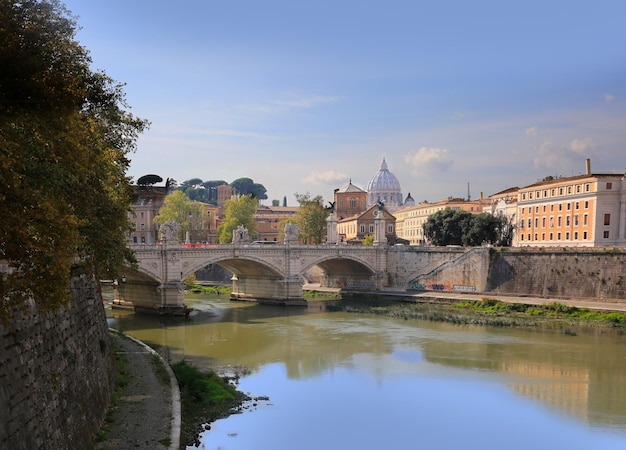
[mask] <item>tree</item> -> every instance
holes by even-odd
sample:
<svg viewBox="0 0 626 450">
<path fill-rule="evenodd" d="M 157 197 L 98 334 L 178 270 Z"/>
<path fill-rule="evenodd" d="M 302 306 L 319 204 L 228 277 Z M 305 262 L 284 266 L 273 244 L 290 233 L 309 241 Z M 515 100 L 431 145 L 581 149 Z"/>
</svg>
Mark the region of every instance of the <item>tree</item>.
<svg viewBox="0 0 626 450">
<path fill-rule="evenodd" d="M 440 246 L 449 245 L 479 246 L 485 243 L 496 245 L 510 245 L 511 229 L 507 218 L 494 216 L 487 213 L 475 214 L 462 210 L 455 210 L 448 208 L 437 212 L 429 217 L 424 225 L 424 233 L 427 239 L 434 245 Z"/>
<path fill-rule="evenodd" d="M 259 200 L 263 200 L 268 198 L 266 194 L 266 188 L 262 184 L 254 183 L 253 179 L 247 178 L 239 178 L 230 183 L 230 185 L 233 189 L 236 194 L 243 195 L 249 195 Z"/>
<path fill-rule="evenodd" d="M 127 113 L 123 89 L 103 72 L 92 72 L 89 52 L 75 40 L 76 20 L 58 0 L 7 0 L 0 3 L 0 169 L 2 176 L 0 191 L 0 210 L 2 214 L 2 226 L 0 230 L 0 258 L 7 261 L 13 272 L 0 279 L 0 318 L 8 318 L 11 308 L 32 297 L 42 310 L 53 310 L 69 301 L 69 276 L 73 258 L 79 255 L 100 280 L 115 277 L 126 262 L 134 260 L 124 242 L 130 225 L 126 215 L 130 201 L 130 180 L 126 175 L 129 163 L 127 155 L 135 149 L 138 136 L 149 124 Z"/>
<path fill-rule="evenodd" d="M 249 196 L 240 196 L 229 199 L 225 203 L 225 217 L 223 221 L 218 227 L 218 239 L 220 243 L 232 243 L 232 233 L 240 224 L 248 229 L 249 236 L 252 237 L 256 235 L 256 228 L 254 220 L 254 215 L 259 202 L 256 199 Z"/>
<path fill-rule="evenodd" d="M 313 197 L 308 192 L 305 194 L 294 194 L 299 204 L 295 217 L 295 221 L 298 225 L 300 230 L 300 239 L 305 244 L 318 244 L 324 241 L 326 229 L 326 220 L 329 214 L 327 209 L 323 205 L 323 199 L 320 195 Z"/>
<path fill-rule="evenodd" d="M 203 209 L 201 205 L 192 201 L 181 190 L 176 190 L 165 198 L 163 205 L 160 209 L 158 214 L 154 219 L 154 223 L 161 225 L 169 220 L 177 222 L 180 226 L 178 237 L 179 241 L 184 241 L 188 232 L 191 234 L 196 233 L 200 230 L 204 231 Z"/>
<path fill-rule="evenodd" d="M 163 180 L 160 176 L 152 174 L 148 174 L 150 175 L 145 175 L 141 177 L 137 180 L 137 185 L 140 186 L 151 186 L 157 183 L 159 183 L 163 181 Z"/>
</svg>

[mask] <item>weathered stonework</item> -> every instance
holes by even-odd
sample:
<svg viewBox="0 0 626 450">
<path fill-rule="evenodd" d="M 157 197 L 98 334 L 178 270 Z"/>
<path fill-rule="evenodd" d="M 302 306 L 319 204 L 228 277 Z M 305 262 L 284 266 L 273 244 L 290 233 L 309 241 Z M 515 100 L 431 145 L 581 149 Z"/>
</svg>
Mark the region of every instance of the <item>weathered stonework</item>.
<svg viewBox="0 0 626 450">
<path fill-rule="evenodd" d="M 72 300 L 68 307 L 49 313 L 40 313 L 32 301 L 28 306 L 26 313 L 16 312 L 9 328 L 0 327 L 0 448 L 21 449 L 76 449 L 91 448 L 93 437 L 102 424 L 114 386 L 114 366 L 105 313 L 101 297 L 91 277 L 79 268 L 74 268 L 71 283 Z"/>
</svg>

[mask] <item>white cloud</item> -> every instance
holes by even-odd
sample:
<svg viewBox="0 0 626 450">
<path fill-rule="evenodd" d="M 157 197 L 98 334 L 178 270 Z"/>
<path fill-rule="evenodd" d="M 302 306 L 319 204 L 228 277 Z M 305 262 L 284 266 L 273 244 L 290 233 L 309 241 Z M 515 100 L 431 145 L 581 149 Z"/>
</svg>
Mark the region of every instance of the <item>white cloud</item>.
<svg viewBox="0 0 626 450">
<path fill-rule="evenodd" d="M 611 102 L 615 99 L 614 95 L 613 95 L 609 93 L 605 93 L 604 96 L 604 98 L 607 103 Z"/>
<path fill-rule="evenodd" d="M 404 158 L 406 163 L 411 167 L 414 174 L 421 173 L 434 169 L 440 171 L 444 171 L 450 167 L 453 163 L 452 159 L 448 155 L 449 151 L 447 149 L 439 148 L 422 147 L 418 150 L 409 152 Z"/>
<path fill-rule="evenodd" d="M 533 137 L 537 137 L 539 131 L 537 126 L 533 126 L 526 129 L 525 134 L 528 136 Z"/>
<path fill-rule="evenodd" d="M 310 183 L 314 185 L 318 186 L 324 183 L 334 181 L 340 181 L 348 179 L 348 175 L 342 172 L 337 172 L 331 170 L 323 172 L 312 172 L 302 180 L 306 183 Z"/>
<path fill-rule="evenodd" d="M 583 139 L 575 139 L 569 143 L 569 149 L 577 154 L 585 156 L 590 156 L 595 150 L 597 146 L 596 145 L 591 138 L 587 138 Z"/>
</svg>

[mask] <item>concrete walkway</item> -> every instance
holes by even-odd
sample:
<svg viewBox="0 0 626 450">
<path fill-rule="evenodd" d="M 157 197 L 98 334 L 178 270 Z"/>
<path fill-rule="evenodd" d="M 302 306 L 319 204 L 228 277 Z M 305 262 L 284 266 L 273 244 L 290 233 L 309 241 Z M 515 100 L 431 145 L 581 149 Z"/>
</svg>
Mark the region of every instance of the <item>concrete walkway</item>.
<svg viewBox="0 0 626 450">
<path fill-rule="evenodd" d="M 124 361 L 121 365 L 126 383 L 118 394 L 118 401 L 110 407 L 103 441 L 95 444 L 94 449 L 102 450 L 139 449 L 151 450 L 160 449 L 178 450 L 180 446 L 181 418 L 180 396 L 177 381 L 170 367 L 152 348 L 129 336 L 111 330 L 110 335 L 113 349 Z"/>
</svg>

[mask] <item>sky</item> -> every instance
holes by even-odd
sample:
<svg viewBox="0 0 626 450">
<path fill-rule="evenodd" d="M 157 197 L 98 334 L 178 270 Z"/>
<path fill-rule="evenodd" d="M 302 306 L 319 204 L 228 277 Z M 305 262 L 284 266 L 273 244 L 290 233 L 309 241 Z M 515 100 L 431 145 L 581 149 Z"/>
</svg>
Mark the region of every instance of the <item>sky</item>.
<svg viewBox="0 0 626 450">
<path fill-rule="evenodd" d="M 584 173 L 587 157 L 594 173 L 624 173 L 626 166 L 626 3 L 622 0 L 527 0 L 519 3 L 496 0 L 379 1 L 209 0 L 64 0 L 65 5 L 78 19 L 77 40 L 90 51 L 94 70 L 102 70 L 124 86 L 131 113 L 152 123 L 140 138 L 128 174 L 135 179 L 150 173 L 182 182 L 194 178 L 231 181 L 245 176 L 266 186 L 269 205 L 274 198 L 297 207 L 294 194 L 310 193 L 331 201 L 334 190 L 351 182 L 364 190 L 385 157 L 390 170 L 400 181 L 403 195 L 432 202 L 449 197 L 488 196 L 515 186 L 524 187 L 548 176 L 570 176 Z"/>
</svg>

